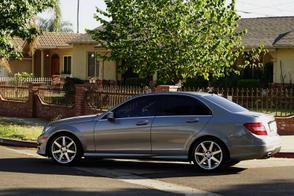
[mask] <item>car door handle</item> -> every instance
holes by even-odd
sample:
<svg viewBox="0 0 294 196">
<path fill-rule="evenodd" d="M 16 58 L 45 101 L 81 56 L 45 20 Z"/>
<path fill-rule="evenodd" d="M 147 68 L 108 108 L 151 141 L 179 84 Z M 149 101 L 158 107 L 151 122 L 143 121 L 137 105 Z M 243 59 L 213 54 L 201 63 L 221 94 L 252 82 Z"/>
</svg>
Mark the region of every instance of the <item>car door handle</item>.
<svg viewBox="0 0 294 196">
<path fill-rule="evenodd" d="M 142 120 L 144 121 L 140 121 L 136 123 L 137 126 L 141 126 L 149 124 L 149 121 L 147 120 Z"/>
<path fill-rule="evenodd" d="M 189 119 L 191 120 L 187 120 L 186 123 L 195 123 L 199 122 L 199 119 Z"/>
</svg>

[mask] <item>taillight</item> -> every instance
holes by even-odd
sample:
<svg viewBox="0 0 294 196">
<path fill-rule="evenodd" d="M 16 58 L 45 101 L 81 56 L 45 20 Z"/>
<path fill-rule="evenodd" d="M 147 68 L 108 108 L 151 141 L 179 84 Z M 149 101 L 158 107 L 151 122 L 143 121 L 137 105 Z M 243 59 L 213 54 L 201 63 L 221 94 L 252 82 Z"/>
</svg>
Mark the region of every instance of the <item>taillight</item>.
<svg viewBox="0 0 294 196">
<path fill-rule="evenodd" d="M 243 125 L 252 133 L 256 135 L 267 135 L 267 132 L 263 124 L 259 122 L 256 122 L 252 123 L 247 123 Z"/>
</svg>

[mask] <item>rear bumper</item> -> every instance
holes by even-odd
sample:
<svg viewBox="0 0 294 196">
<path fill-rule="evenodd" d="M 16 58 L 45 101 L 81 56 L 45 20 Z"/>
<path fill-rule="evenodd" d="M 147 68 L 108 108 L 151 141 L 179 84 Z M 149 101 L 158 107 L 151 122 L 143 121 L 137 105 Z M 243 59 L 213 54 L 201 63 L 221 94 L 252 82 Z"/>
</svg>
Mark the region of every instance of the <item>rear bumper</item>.
<svg viewBox="0 0 294 196">
<path fill-rule="evenodd" d="M 261 159 L 268 158 L 277 153 L 281 150 L 281 140 L 280 136 L 276 135 L 278 136 L 272 136 L 268 138 L 264 138 L 260 137 L 261 138 L 256 138 L 255 145 L 251 145 L 237 146 L 231 148 L 231 159 L 238 160 L 257 159 Z"/>
</svg>

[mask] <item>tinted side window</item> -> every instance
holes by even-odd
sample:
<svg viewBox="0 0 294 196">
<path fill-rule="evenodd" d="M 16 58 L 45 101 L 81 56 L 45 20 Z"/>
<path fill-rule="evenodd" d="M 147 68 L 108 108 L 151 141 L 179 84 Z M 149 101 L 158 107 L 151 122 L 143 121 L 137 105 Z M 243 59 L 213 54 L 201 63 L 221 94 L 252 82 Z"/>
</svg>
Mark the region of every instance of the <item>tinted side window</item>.
<svg viewBox="0 0 294 196">
<path fill-rule="evenodd" d="M 178 95 L 171 95 L 167 96 L 162 96 L 160 100 L 161 111 L 157 114 L 163 116 L 178 115 L 211 115 L 211 111 L 202 103 L 196 99 L 191 97 Z"/>
<path fill-rule="evenodd" d="M 114 110 L 115 119 L 116 118 L 136 117 L 150 116 L 154 116 L 156 111 L 156 102 L 154 97 L 152 96 L 148 96 L 146 97 L 141 97 L 131 100 Z"/>
</svg>

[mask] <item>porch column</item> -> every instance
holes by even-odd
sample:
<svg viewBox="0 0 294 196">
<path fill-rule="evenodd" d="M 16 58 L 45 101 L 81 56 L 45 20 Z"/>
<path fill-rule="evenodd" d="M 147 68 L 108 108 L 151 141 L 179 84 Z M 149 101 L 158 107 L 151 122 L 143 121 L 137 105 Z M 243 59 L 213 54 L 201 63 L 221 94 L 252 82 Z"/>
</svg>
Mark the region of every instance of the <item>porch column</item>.
<svg viewBox="0 0 294 196">
<path fill-rule="evenodd" d="M 273 62 L 273 83 L 280 83 L 280 81 L 279 77 L 280 75 L 279 68 L 280 64 L 279 66 L 280 61 L 279 63 L 278 58 L 278 54 L 277 54 L 278 52 L 276 48 L 275 50 L 271 51 L 271 54 L 273 58 L 272 60 Z"/>
<path fill-rule="evenodd" d="M 98 61 L 100 62 L 99 65 L 99 73 L 98 78 L 99 80 L 103 80 L 104 75 L 103 71 L 104 73 L 104 60 L 100 60 L 102 61 Z"/>
<path fill-rule="evenodd" d="M 44 77 L 44 52 L 45 51 L 41 50 L 41 77 Z"/>
<path fill-rule="evenodd" d="M 34 68 L 35 64 L 34 66 L 35 62 L 34 54 L 35 56 L 35 54 L 33 52 L 32 57 L 32 64 L 31 68 L 32 66 L 32 71 L 30 72 L 34 75 L 32 76 L 35 76 Z"/>
</svg>

